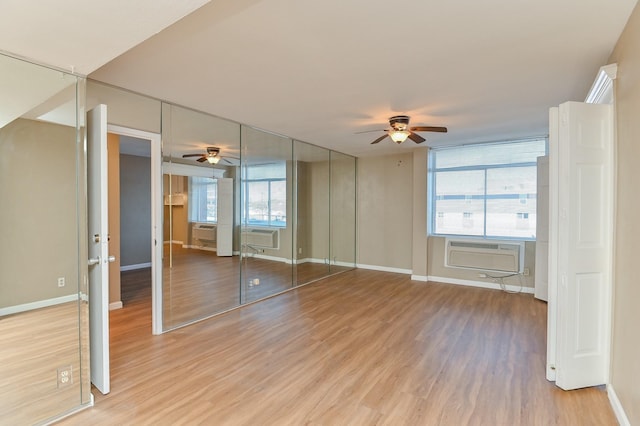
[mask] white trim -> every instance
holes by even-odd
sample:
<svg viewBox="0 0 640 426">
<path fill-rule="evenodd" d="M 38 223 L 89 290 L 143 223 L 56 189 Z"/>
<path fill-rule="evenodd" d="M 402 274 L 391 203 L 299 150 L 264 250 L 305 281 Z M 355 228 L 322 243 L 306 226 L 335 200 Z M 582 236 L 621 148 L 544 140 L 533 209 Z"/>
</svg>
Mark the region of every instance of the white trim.
<svg viewBox="0 0 640 426">
<path fill-rule="evenodd" d="M 156 335 L 162 333 L 163 326 L 162 297 L 163 292 L 162 271 L 163 244 L 159 243 L 163 241 L 163 230 L 162 217 L 164 208 L 163 205 L 162 182 L 162 145 L 161 134 L 109 124 L 107 124 L 107 131 L 113 133 L 148 140 L 150 141 L 151 155 L 151 201 L 152 213 L 151 217 L 152 283 L 152 333 Z"/>
<path fill-rule="evenodd" d="M 164 244 L 172 244 L 183 245 L 184 247 L 184 242 L 179 240 L 172 240 L 168 241 L 164 241 Z"/>
<path fill-rule="evenodd" d="M 57 305 L 75 301 L 79 300 L 78 299 L 78 294 L 74 293 L 74 294 L 65 296 L 32 302 L 23 304 L 0 308 L 0 316 L 2 316 L 14 314 L 33 310 Z"/>
<path fill-rule="evenodd" d="M 432 276 L 428 276 L 428 282 L 437 282 L 441 283 L 459 285 L 483 288 L 489 289 L 502 290 L 502 287 L 497 283 L 478 281 L 458 279 L 443 277 Z M 515 285 L 505 285 L 504 288 L 509 291 L 519 292 L 523 293 L 532 294 L 534 293 L 534 288 L 530 287 Z"/>
<path fill-rule="evenodd" d="M 411 280 L 414 281 L 427 282 L 428 280 L 428 276 L 415 275 L 411 275 Z"/>
<path fill-rule="evenodd" d="M 608 104 L 612 103 L 613 99 L 613 80 L 615 80 L 617 76 L 617 64 L 614 63 L 601 67 L 595 80 L 590 90 L 585 99 L 585 103 L 592 103 L 599 104 L 603 103 Z"/>
<path fill-rule="evenodd" d="M 258 258 L 260 259 L 273 261 L 285 263 L 289 264 L 293 264 L 293 262 L 291 259 L 279 257 L 271 256 L 260 254 L 246 254 L 246 253 L 242 256 L 245 258 Z"/>
<path fill-rule="evenodd" d="M 329 264 L 332 266 L 338 266 L 355 268 L 355 262 L 349 262 L 335 261 Z"/>
<path fill-rule="evenodd" d="M 123 304 L 122 301 L 116 301 L 118 302 L 113 302 L 109 304 L 109 308 L 110 312 L 112 310 L 122 309 L 123 308 Z"/>
<path fill-rule="evenodd" d="M 406 274 L 412 274 L 412 270 L 408 269 L 389 267 L 374 265 L 369 265 L 357 263 L 355 267 L 362 269 L 372 270 L 384 272 L 388 272 Z"/>
<path fill-rule="evenodd" d="M 608 384 L 606 388 L 607 388 L 607 394 L 612 408 L 620 425 L 621 426 L 632 426 L 617 395 L 614 389 L 612 384 Z"/>
<path fill-rule="evenodd" d="M 327 262 L 323 259 L 315 258 L 305 258 L 301 259 L 296 259 L 294 262 L 297 264 L 311 263 L 318 264 L 324 264 Z"/>
<path fill-rule="evenodd" d="M 129 265 L 121 266 L 120 271 L 122 272 L 134 270 L 143 269 L 148 268 L 152 266 L 152 262 L 148 262 L 146 263 L 135 264 Z"/>
<path fill-rule="evenodd" d="M 200 250 L 207 251 L 217 252 L 217 248 L 213 247 L 202 246 L 194 245 L 183 245 L 182 247 L 186 249 L 196 249 Z"/>
</svg>

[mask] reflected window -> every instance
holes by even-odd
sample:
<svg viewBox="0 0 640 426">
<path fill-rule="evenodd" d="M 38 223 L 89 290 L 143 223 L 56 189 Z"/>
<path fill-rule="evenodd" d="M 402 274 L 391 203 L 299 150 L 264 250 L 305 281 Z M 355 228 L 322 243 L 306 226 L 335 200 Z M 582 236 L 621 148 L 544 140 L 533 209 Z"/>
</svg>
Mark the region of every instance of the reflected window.
<svg viewBox="0 0 640 426">
<path fill-rule="evenodd" d="M 189 222 L 217 222 L 217 184 L 216 179 L 204 177 L 191 176 L 189 179 Z"/>
<path fill-rule="evenodd" d="M 244 182 L 245 212 L 246 221 L 248 225 L 266 226 L 275 227 L 286 227 L 286 162 L 247 166 L 245 172 L 246 178 Z"/>
</svg>

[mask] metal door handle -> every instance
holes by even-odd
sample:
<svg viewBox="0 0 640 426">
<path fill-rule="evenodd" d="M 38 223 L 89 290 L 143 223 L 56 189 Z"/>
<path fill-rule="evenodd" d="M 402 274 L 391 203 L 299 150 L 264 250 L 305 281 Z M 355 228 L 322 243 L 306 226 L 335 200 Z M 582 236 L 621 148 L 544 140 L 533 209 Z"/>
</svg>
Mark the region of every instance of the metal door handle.
<svg viewBox="0 0 640 426">
<path fill-rule="evenodd" d="M 110 255 L 109 257 L 108 255 L 108 262 L 110 263 L 115 262 L 116 259 L 114 255 Z"/>
<path fill-rule="evenodd" d="M 88 265 L 90 266 L 95 265 L 100 263 L 100 258 L 99 256 L 95 258 L 90 258 L 88 261 Z"/>
</svg>

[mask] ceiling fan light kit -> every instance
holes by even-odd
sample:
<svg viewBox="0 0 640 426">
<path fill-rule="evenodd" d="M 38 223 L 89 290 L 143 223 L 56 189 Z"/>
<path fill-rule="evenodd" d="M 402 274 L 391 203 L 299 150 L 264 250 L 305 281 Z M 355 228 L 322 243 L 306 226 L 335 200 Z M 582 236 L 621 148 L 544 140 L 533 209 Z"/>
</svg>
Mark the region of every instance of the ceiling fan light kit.
<svg viewBox="0 0 640 426">
<path fill-rule="evenodd" d="M 225 156 L 220 155 L 220 148 L 216 147 L 206 147 L 206 153 L 198 154 L 186 154 L 182 155 L 182 158 L 197 157 L 196 161 L 202 163 L 206 161 L 207 162 L 212 165 L 218 164 L 221 159 L 230 164 L 234 164 L 226 158 L 233 158 L 237 160 L 239 159 L 235 157 Z"/>
<path fill-rule="evenodd" d="M 389 135 L 392 140 L 398 144 L 400 144 L 406 140 L 409 136 L 410 132 L 405 130 L 397 131 L 399 130 L 389 131 Z"/>
<path fill-rule="evenodd" d="M 418 131 L 420 132 L 425 131 L 447 133 L 447 127 L 423 126 L 419 126 L 409 127 L 409 123 L 410 117 L 405 115 L 397 115 L 389 118 L 389 124 L 392 129 L 384 130 L 386 134 L 374 140 L 371 144 L 377 144 L 388 136 L 396 143 L 400 144 L 408 138 L 418 144 L 424 142 L 426 139 L 414 132 Z"/>
</svg>

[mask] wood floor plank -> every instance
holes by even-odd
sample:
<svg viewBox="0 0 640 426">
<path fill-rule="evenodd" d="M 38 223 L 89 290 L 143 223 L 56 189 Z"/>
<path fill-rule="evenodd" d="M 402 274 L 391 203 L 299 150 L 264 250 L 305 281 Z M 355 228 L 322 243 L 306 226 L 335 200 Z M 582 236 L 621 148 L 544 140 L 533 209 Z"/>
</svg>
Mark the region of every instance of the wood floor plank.
<svg viewBox="0 0 640 426">
<path fill-rule="evenodd" d="M 509 294 L 498 291 L 434 283 L 411 282 L 405 275 L 361 270 L 354 270 L 159 336 L 151 336 L 149 298 L 136 296 L 121 310 L 111 312 L 112 340 L 112 392 L 107 396 L 96 394 L 96 406 L 60 422 L 64 425 L 98 424 L 215 425 L 611 425 L 617 424 L 603 389 L 595 388 L 564 392 L 545 380 L 546 305 L 530 296 Z"/>
</svg>

